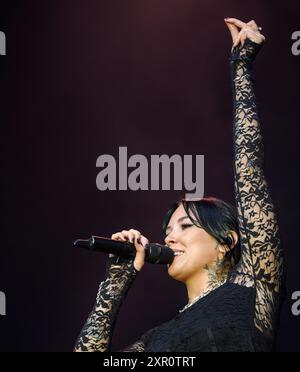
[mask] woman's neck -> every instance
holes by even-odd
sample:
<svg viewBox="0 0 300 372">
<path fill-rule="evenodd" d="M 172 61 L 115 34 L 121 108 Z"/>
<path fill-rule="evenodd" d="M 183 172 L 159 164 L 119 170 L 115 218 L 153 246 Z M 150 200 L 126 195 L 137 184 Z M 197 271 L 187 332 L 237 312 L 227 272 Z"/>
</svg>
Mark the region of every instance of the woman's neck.
<svg viewBox="0 0 300 372">
<path fill-rule="evenodd" d="M 186 286 L 188 294 L 188 299 L 189 299 L 188 303 L 191 303 L 194 299 L 200 295 L 210 291 L 216 288 L 222 284 L 227 277 L 228 273 L 228 268 L 224 268 L 221 262 L 216 262 L 212 267 L 206 266 L 195 276 L 186 281 Z"/>
</svg>

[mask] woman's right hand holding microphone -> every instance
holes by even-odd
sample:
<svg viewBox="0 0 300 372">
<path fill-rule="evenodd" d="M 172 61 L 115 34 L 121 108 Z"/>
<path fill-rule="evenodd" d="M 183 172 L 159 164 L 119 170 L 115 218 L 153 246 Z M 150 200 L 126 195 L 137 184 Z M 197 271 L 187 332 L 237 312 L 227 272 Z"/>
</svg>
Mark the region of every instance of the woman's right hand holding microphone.
<svg viewBox="0 0 300 372">
<path fill-rule="evenodd" d="M 135 245 L 136 251 L 137 252 L 134 261 L 134 266 L 137 271 L 141 271 L 142 267 L 144 266 L 145 260 L 145 247 L 149 242 L 150 241 L 137 230 L 133 229 L 129 229 L 131 230 L 123 230 L 122 232 L 118 232 L 114 234 L 112 234 L 111 239 L 121 241 L 129 241 Z"/>
</svg>

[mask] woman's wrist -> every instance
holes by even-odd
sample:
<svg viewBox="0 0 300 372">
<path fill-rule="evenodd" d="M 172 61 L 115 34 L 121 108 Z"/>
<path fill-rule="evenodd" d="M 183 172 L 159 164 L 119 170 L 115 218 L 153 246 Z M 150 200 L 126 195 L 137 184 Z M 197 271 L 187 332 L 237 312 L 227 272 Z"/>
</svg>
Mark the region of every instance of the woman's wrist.
<svg viewBox="0 0 300 372">
<path fill-rule="evenodd" d="M 263 45 L 263 43 L 259 44 L 249 39 L 247 39 L 242 47 L 237 46 L 233 48 L 231 55 L 231 63 L 241 62 L 244 64 L 248 65 L 252 64 Z"/>
</svg>

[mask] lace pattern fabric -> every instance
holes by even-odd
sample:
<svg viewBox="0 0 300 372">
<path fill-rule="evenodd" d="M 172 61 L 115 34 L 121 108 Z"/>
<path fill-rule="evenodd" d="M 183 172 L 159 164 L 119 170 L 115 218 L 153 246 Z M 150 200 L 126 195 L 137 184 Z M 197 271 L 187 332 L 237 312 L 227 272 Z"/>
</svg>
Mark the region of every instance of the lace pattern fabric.
<svg viewBox="0 0 300 372">
<path fill-rule="evenodd" d="M 82 330 L 76 343 L 75 351 L 92 351 L 99 352 L 110 351 L 113 330 L 121 305 L 125 299 L 128 291 L 139 272 L 135 268 L 133 264 L 133 259 L 124 259 L 114 256 L 107 259 L 105 277 L 105 279 L 100 284 L 95 304 L 93 309 L 87 320 L 85 325 Z"/>
<path fill-rule="evenodd" d="M 242 255 L 240 262 L 232 273 L 229 281 L 249 287 L 255 287 L 256 291 L 255 317 L 254 321 L 255 325 L 261 332 L 272 334 L 274 323 L 277 313 L 279 296 L 283 280 L 283 259 L 278 226 L 273 203 L 264 173 L 264 150 L 261 123 L 258 113 L 254 84 L 252 64 L 262 45 L 247 39 L 242 49 L 235 48 L 232 55 L 231 63 L 234 112 L 233 128 L 235 197 L 238 213 Z"/>
</svg>

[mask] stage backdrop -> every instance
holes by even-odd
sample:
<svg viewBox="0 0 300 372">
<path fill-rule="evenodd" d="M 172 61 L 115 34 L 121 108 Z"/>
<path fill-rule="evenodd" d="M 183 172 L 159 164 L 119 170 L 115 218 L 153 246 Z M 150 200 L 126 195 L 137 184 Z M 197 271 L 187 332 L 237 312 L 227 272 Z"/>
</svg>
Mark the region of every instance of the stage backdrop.
<svg viewBox="0 0 300 372">
<path fill-rule="evenodd" d="M 282 313 L 277 351 L 299 351 L 300 314 L 299 235 L 299 134 L 300 42 L 300 1 L 292 0 L 276 3 L 254 0 L 246 4 L 239 1 L 158 0 L 114 1 L 84 0 L 18 1 L 0 1 L 0 22 L 1 174 L 0 351 L 71 351 L 77 336 L 94 302 L 98 286 L 104 275 L 106 256 L 74 249 L 71 244 L 74 239 L 95 234 L 109 237 L 114 232 L 132 228 L 139 230 L 153 242 L 162 242 L 161 226 L 164 213 L 173 202 L 185 194 L 185 190 L 153 190 L 135 191 L 130 190 L 100 191 L 95 183 L 100 170 L 95 165 L 99 156 L 106 154 L 113 156 L 119 168 L 118 154 L 121 147 L 126 147 L 129 156 L 144 155 L 150 168 L 152 155 L 204 155 L 204 193 L 234 203 L 232 123 L 232 103 L 229 60 L 231 39 L 223 17 L 234 17 L 247 21 L 254 19 L 262 27 L 266 42 L 255 63 L 256 88 L 265 142 L 265 170 L 277 213 L 287 265 L 287 294 Z M 147 330 L 172 318 L 187 302 L 185 287 L 168 276 L 166 267 L 147 264 L 132 287 L 119 315 L 113 339 L 113 350 L 119 350 L 138 339 Z"/>
</svg>

